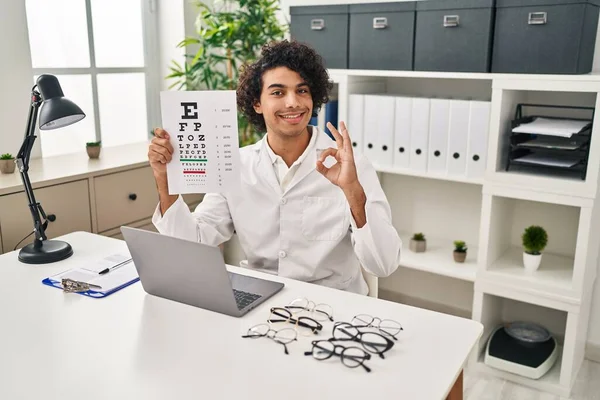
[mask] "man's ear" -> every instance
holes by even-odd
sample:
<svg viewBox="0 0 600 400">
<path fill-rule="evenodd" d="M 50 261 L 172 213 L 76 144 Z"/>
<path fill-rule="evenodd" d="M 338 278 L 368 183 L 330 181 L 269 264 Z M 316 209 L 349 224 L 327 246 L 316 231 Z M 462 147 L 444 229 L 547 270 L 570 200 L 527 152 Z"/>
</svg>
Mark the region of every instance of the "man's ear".
<svg viewBox="0 0 600 400">
<path fill-rule="evenodd" d="M 260 102 L 256 102 L 253 106 L 254 109 L 257 114 L 262 114 L 262 108 Z"/>
</svg>

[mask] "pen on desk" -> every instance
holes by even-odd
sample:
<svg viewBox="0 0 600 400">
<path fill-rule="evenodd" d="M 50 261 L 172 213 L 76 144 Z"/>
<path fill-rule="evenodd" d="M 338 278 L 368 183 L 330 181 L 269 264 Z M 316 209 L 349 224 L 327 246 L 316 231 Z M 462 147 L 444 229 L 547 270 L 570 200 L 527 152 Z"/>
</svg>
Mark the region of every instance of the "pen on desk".
<svg viewBox="0 0 600 400">
<path fill-rule="evenodd" d="M 108 268 L 106 268 L 98 273 L 101 274 L 99 275 L 105 274 L 115 269 L 132 261 L 132 259 L 128 259 L 120 263 Z"/>
</svg>

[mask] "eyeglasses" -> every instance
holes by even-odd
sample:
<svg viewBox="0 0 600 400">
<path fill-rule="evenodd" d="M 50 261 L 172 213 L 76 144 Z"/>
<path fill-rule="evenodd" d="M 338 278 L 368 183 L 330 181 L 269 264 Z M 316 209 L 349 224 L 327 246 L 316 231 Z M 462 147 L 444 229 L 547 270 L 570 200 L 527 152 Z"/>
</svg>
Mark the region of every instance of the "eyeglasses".
<svg viewBox="0 0 600 400">
<path fill-rule="evenodd" d="M 312 350 L 305 352 L 305 356 L 312 356 L 319 361 L 328 359 L 334 355 L 340 357 L 343 364 L 351 368 L 355 368 L 361 365 L 367 372 L 371 372 L 371 369 L 364 364 L 364 361 L 370 359 L 371 355 L 362 349 L 354 346 L 347 347 L 333 343 L 331 339 L 329 340 L 320 340 L 312 342 Z"/>
<path fill-rule="evenodd" d="M 359 328 L 365 327 L 374 328 L 378 329 L 380 333 L 390 337 L 395 340 L 397 340 L 396 336 L 403 329 L 400 323 L 396 321 L 388 319 L 383 320 L 379 318 L 366 314 L 361 314 L 356 316 L 352 319 L 351 323 L 354 327 Z"/>
<path fill-rule="evenodd" d="M 270 323 L 284 322 L 288 322 L 301 327 L 307 328 L 309 330 L 303 330 L 299 333 L 303 336 L 309 336 L 312 334 L 318 334 L 324 326 L 314 319 L 309 317 L 304 316 L 300 316 L 294 319 L 291 311 L 287 309 L 278 307 L 272 307 L 271 310 L 271 315 L 267 321 Z"/>
<path fill-rule="evenodd" d="M 292 314 L 297 315 L 303 313 L 310 313 L 311 317 L 318 321 L 324 321 L 328 319 L 333 322 L 333 312 L 332 307 L 326 304 L 321 303 L 317 304 L 305 298 L 301 298 L 293 301 L 288 305 L 284 307 L 290 310 Z"/>
<path fill-rule="evenodd" d="M 242 338 L 254 338 L 267 337 L 284 346 L 285 354 L 289 354 L 287 347 L 287 345 L 293 341 L 297 340 L 297 335 L 296 330 L 290 328 L 286 328 L 279 330 L 275 330 L 271 329 L 269 325 L 265 324 L 260 324 L 250 328 L 247 334 L 242 336 Z"/>
<path fill-rule="evenodd" d="M 393 347 L 394 343 L 393 341 L 382 335 L 374 332 L 362 332 L 356 327 L 346 322 L 339 322 L 334 325 L 333 332 L 333 339 L 340 341 L 354 341 L 360 343 L 365 350 L 371 353 L 378 354 L 382 359 L 385 358 L 383 353 L 389 350 Z"/>
</svg>

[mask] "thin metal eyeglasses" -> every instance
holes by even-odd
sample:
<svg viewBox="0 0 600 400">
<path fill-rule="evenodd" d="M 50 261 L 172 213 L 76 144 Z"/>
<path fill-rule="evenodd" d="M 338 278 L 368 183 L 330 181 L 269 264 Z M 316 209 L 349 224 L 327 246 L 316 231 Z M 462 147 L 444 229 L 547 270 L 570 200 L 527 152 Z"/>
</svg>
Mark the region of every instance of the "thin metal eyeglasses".
<svg viewBox="0 0 600 400">
<path fill-rule="evenodd" d="M 352 325 L 357 328 L 375 328 L 379 330 L 379 332 L 395 340 L 398 340 L 396 336 L 397 336 L 399 332 L 403 330 L 403 328 L 399 322 L 389 319 L 383 319 L 366 314 L 360 314 L 355 316 L 354 316 L 351 322 Z"/>
<path fill-rule="evenodd" d="M 332 307 L 328 305 L 323 303 L 317 304 L 305 298 L 301 298 L 293 301 L 288 305 L 284 307 L 288 309 L 295 315 L 298 315 L 302 313 L 310 313 L 311 317 L 318 321 L 324 321 L 328 319 L 333 322 L 333 311 Z"/>
<path fill-rule="evenodd" d="M 295 325 L 297 330 L 298 326 L 309 329 L 307 330 L 303 330 L 299 333 L 303 336 L 309 336 L 312 334 L 317 334 L 323 329 L 323 325 L 314 319 L 309 317 L 304 316 L 300 316 L 294 319 L 291 311 L 287 309 L 279 307 L 274 307 L 270 309 L 271 315 L 267 321 L 270 323 L 284 322 L 288 322 Z"/>
<path fill-rule="evenodd" d="M 262 337 L 266 337 L 271 339 L 278 343 L 282 344 L 284 347 L 285 354 L 289 354 L 287 347 L 287 344 L 297 340 L 297 331 L 291 328 L 286 328 L 279 330 L 275 330 L 270 328 L 269 324 L 260 324 L 254 326 L 249 329 L 247 334 L 242 336 L 242 338 L 252 338 L 254 339 Z"/>
<path fill-rule="evenodd" d="M 384 359 L 384 353 L 391 349 L 394 345 L 394 342 L 385 336 L 381 334 L 373 332 L 362 332 L 356 327 L 346 322 L 338 322 L 334 324 L 333 335 L 334 340 L 339 341 L 352 341 L 360 343 L 365 350 L 371 353 L 377 354 L 380 358 Z"/>
<path fill-rule="evenodd" d="M 347 347 L 333 343 L 334 338 L 327 340 L 322 340 L 312 341 L 313 348 L 309 351 L 305 352 L 305 356 L 312 356 L 319 361 L 328 359 L 334 355 L 340 357 L 343 364 L 348 367 L 355 368 L 361 365 L 367 372 L 371 372 L 370 368 L 363 363 L 371 358 L 370 354 L 358 347 L 353 346 Z"/>
</svg>

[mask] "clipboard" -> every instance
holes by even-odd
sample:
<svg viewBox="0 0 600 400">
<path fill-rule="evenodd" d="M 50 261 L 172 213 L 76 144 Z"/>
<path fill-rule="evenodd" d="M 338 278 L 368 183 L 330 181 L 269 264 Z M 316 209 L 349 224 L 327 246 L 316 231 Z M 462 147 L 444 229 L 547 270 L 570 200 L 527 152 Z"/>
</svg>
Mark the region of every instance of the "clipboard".
<svg viewBox="0 0 600 400">
<path fill-rule="evenodd" d="M 99 275 L 89 282 L 81 281 L 84 283 L 92 283 L 96 280 L 108 280 L 110 279 L 118 281 L 118 285 L 111 281 L 110 289 L 104 290 L 94 290 L 90 289 L 85 291 L 73 292 L 74 293 L 93 298 L 104 298 L 118 291 L 139 281 L 139 277 L 132 261 L 119 269 L 114 271 L 112 271 L 105 275 Z M 77 268 L 75 269 L 71 269 L 50 277 L 48 277 L 42 280 L 42 284 L 59 289 L 63 290 L 62 281 L 61 277 L 78 272 L 89 276 L 93 276 L 93 273 L 82 268 Z"/>
</svg>

